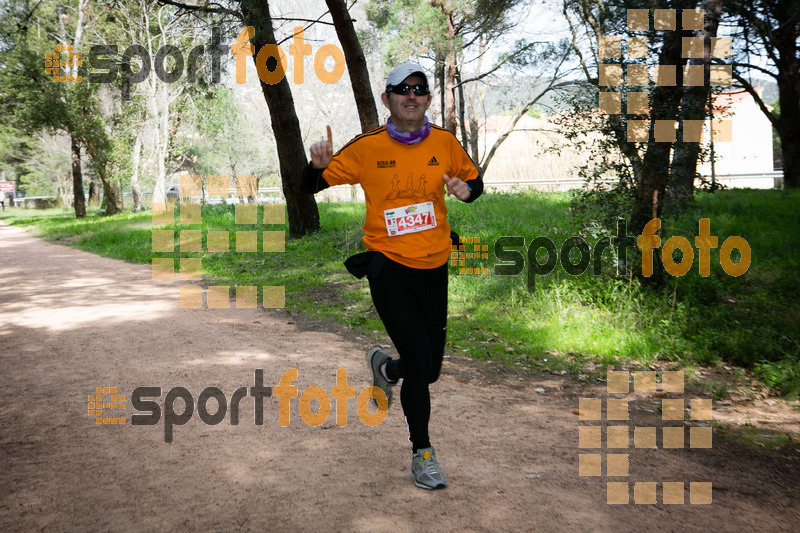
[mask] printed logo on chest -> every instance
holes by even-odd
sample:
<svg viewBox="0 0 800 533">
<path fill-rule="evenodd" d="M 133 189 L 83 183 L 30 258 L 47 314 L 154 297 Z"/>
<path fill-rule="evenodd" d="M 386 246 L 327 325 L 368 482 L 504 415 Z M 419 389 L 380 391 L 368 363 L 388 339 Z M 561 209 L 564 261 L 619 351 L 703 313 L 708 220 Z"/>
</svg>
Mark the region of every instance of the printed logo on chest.
<svg viewBox="0 0 800 533">
<path fill-rule="evenodd" d="M 428 181 L 425 174 L 415 178 L 413 171 L 405 179 L 400 178 L 398 174 L 394 174 L 392 180 L 392 187 L 390 192 L 385 198 L 385 200 L 394 200 L 399 198 L 416 199 L 423 199 L 435 202 L 439 199 L 439 195 L 435 192 L 427 190 L 428 186 Z"/>
</svg>

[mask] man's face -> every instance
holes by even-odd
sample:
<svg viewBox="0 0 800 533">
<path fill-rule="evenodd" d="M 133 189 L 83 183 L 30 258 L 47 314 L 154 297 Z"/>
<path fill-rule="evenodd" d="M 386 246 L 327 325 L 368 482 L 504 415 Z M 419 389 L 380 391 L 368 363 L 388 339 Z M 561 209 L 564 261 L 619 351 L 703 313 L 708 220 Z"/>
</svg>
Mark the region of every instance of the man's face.
<svg viewBox="0 0 800 533">
<path fill-rule="evenodd" d="M 418 123 L 421 128 L 425 113 L 429 107 L 432 100 L 432 95 L 417 96 L 412 88 L 407 95 L 400 95 L 389 92 L 386 92 L 381 95 L 383 103 L 390 111 L 391 116 L 396 125 Z M 426 85 L 425 80 L 419 76 L 411 75 L 404 80 L 401 84 L 416 85 Z"/>
</svg>

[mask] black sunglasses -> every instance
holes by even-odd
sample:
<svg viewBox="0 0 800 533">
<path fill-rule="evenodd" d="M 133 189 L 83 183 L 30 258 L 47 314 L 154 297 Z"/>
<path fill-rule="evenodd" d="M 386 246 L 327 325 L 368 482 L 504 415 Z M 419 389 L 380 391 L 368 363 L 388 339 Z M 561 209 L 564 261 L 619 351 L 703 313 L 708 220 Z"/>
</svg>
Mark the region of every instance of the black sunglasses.
<svg viewBox="0 0 800 533">
<path fill-rule="evenodd" d="M 408 95 L 411 89 L 413 89 L 416 96 L 425 96 L 431 94 L 427 85 L 414 85 L 402 84 L 400 85 L 388 86 L 387 91 L 395 94 L 402 95 Z"/>
</svg>

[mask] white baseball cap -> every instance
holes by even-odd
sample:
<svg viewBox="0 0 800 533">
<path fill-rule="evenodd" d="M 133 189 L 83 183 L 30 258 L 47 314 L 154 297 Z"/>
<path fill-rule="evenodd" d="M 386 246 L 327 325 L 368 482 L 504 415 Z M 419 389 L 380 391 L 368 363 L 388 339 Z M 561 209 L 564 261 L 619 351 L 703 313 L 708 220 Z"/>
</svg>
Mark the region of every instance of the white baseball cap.
<svg viewBox="0 0 800 533">
<path fill-rule="evenodd" d="M 425 84 L 428 84 L 427 76 L 421 66 L 415 63 L 409 63 L 404 63 L 394 68 L 387 77 L 386 82 L 386 87 L 398 85 L 402 83 L 405 79 L 413 74 L 417 74 L 425 80 Z"/>
</svg>

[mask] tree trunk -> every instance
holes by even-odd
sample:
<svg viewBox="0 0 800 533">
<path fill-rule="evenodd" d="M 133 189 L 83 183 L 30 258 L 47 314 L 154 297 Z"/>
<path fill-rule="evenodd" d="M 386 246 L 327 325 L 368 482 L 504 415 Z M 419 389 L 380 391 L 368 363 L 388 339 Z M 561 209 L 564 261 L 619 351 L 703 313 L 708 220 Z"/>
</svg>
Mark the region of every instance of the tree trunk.
<svg viewBox="0 0 800 533">
<path fill-rule="evenodd" d="M 439 105 L 439 124 L 444 128 L 445 120 L 445 107 L 446 103 L 445 92 L 445 68 L 443 58 L 437 55 L 435 66 L 435 82 L 438 87 Z"/>
<path fill-rule="evenodd" d="M 773 125 L 781 139 L 781 150 L 783 158 L 784 188 L 800 188 L 800 61 L 797 44 L 800 40 L 800 27 L 797 23 L 798 9 L 800 9 L 800 0 L 790 0 L 754 2 L 741 0 L 725 2 L 725 8 L 736 18 L 739 25 L 748 29 L 749 35 L 758 37 L 760 41 L 757 45 L 764 48 L 767 54 L 774 62 L 778 74 L 773 74 L 778 84 L 781 112 L 778 118 L 772 113 L 751 84 L 749 75 L 750 65 L 734 61 L 733 76 L 750 94 Z"/>
<path fill-rule="evenodd" d="M 100 194 L 99 185 L 96 181 L 92 180 L 89 185 L 88 202 L 90 205 L 94 202 L 99 202 L 99 196 Z"/>
<path fill-rule="evenodd" d="M 635 203 L 631 220 L 631 231 L 636 235 L 641 235 L 645 226 L 651 219 L 660 218 L 663 205 L 663 198 L 669 179 L 670 150 L 673 143 L 667 142 L 657 142 L 653 141 L 656 120 L 677 120 L 682 88 L 676 86 L 656 86 L 652 92 L 650 128 L 650 139 L 647 144 L 647 150 L 643 159 L 637 188 L 634 194 Z M 681 32 L 669 31 L 665 35 L 659 58 L 659 65 L 676 65 L 679 69 L 681 64 Z M 660 261 L 660 254 L 654 252 L 653 276 L 642 278 L 648 285 L 659 286 L 663 284 L 664 279 Z"/>
<path fill-rule="evenodd" d="M 103 186 L 104 194 L 106 205 L 105 215 L 112 215 L 123 212 L 123 208 L 121 195 L 119 195 L 117 187 L 110 183 L 107 177 L 107 173 L 105 169 L 99 170 Z"/>
<path fill-rule="evenodd" d="M 86 213 L 85 208 L 85 200 L 82 173 L 80 157 L 80 141 L 75 137 L 71 135 L 71 148 L 72 152 L 71 157 L 72 169 L 74 205 L 75 214 L 76 218 L 84 218 Z"/>
<path fill-rule="evenodd" d="M 107 173 L 107 168 L 108 162 L 105 155 L 100 152 L 93 140 L 89 139 L 84 139 L 83 141 L 96 169 L 101 181 L 103 188 L 104 197 L 106 201 L 106 215 L 111 215 L 119 213 L 123 210 L 122 200 L 115 186 L 111 182 Z"/>
<path fill-rule="evenodd" d="M 693 201 L 694 183 L 697 173 L 697 161 L 699 156 L 701 144 L 697 142 L 685 142 L 678 140 L 673 154 L 671 170 L 673 190 L 673 195 L 680 205 L 687 205 Z M 711 38 L 716 36 L 722 9 L 722 0 L 706 0 L 700 4 L 706 15 L 704 29 L 696 33 L 696 37 L 704 37 L 704 58 L 693 58 L 688 61 L 688 65 L 703 65 L 704 79 L 709 81 L 711 61 Z M 709 115 L 706 108 L 711 88 L 706 80 L 703 85 L 697 86 L 685 86 L 680 113 L 681 120 L 697 119 Z"/>
<path fill-rule="evenodd" d="M 472 106 L 468 121 L 469 125 L 469 152 L 473 161 L 477 164 L 479 160 L 479 142 L 478 121 L 474 108 Z"/>
<path fill-rule="evenodd" d="M 343 50 L 363 133 L 372 130 L 379 126 L 378 114 L 375 101 L 372 94 L 371 85 L 366 59 L 357 36 L 353 23 L 344 0 L 325 0 L 334 22 L 335 29 Z"/>
<path fill-rule="evenodd" d="M 430 0 L 430 5 L 442 11 L 446 20 L 447 30 L 442 68 L 440 87 L 442 91 L 442 111 L 443 127 L 449 130 L 455 136 L 457 129 L 456 109 L 456 96 L 455 85 L 457 60 L 456 51 L 456 32 L 452 10 L 441 1 L 435 0 Z M 437 53 L 437 59 L 441 56 Z"/>
<path fill-rule="evenodd" d="M 783 43 L 778 69 L 782 75 L 778 77 L 778 93 L 781 104 L 781 112 L 778 118 L 777 131 L 781 138 L 781 155 L 783 155 L 783 186 L 787 189 L 800 189 L 800 60 L 793 55 L 798 53 L 796 46 L 794 54 L 790 53 L 791 43 Z M 786 36 L 781 35 L 782 38 L 797 39 L 790 35 Z M 788 26 L 792 23 L 788 19 L 783 26 Z M 794 16 L 798 16 L 795 11 Z"/>
<path fill-rule="evenodd" d="M 253 175 L 255 182 L 255 195 L 250 195 L 247 197 L 248 203 L 257 203 L 257 198 L 260 179 L 260 175 L 255 175 L 254 177 Z"/>
<path fill-rule="evenodd" d="M 131 187 L 133 203 L 133 212 L 137 212 L 141 211 L 141 194 L 139 186 L 139 171 L 140 167 L 142 143 L 141 136 L 141 130 L 139 130 L 135 136 L 132 164 Z"/>
<path fill-rule="evenodd" d="M 166 84 L 161 83 L 159 88 L 155 75 L 153 76 L 152 91 L 149 96 L 151 109 L 154 125 L 154 156 L 156 160 L 156 181 L 154 187 L 153 202 L 166 202 L 167 165 L 169 138 L 169 96 L 166 89 Z"/>
<path fill-rule="evenodd" d="M 464 87 L 461 83 L 461 75 L 460 70 L 456 69 L 456 82 L 458 86 L 459 105 L 458 107 L 459 127 L 461 131 L 461 143 L 465 151 L 468 151 L 469 147 L 466 124 L 465 109 L 466 104 L 465 100 Z"/>
<path fill-rule="evenodd" d="M 270 113 L 271 123 L 276 142 L 283 190 L 287 205 L 289 232 L 292 237 L 299 237 L 320 229 L 319 212 L 313 195 L 300 193 L 299 187 L 303 169 L 307 163 L 301 132 L 290 87 L 285 75 L 277 84 L 272 85 L 259 81 Z M 268 1 L 243 0 L 241 6 L 245 24 L 255 27 L 253 42 L 256 52 L 252 60 L 256 63 L 257 52 L 266 44 L 276 44 Z"/>
<path fill-rule="evenodd" d="M 800 188 L 800 133 L 798 130 L 798 124 L 800 124 L 800 110 L 797 102 L 787 110 L 784 106 L 782 97 L 781 99 L 781 114 L 779 120 L 782 126 L 781 130 L 781 150 L 783 162 L 784 188 Z"/>
<path fill-rule="evenodd" d="M 469 152 L 474 163 L 477 165 L 480 160 L 478 117 L 478 113 L 476 109 L 476 99 L 478 95 L 483 93 L 478 84 L 474 84 L 469 88 L 465 88 L 467 100 L 468 119 L 469 127 Z M 474 77 L 478 78 L 482 69 L 482 61 L 486 51 L 487 43 L 486 38 L 482 36 L 479 42 L 479 55 L 475 65 Z M 481 94 L 481 102 L 484 98 Z"/>
<path fill-rule="evenodd" d="M 783 159 L 784 188 L 800 188 L 800 57 L 798 57 L 798 26 L 797 22 L 799 2 L 795 1 L 776 4 L 776 17 L 779 24 L 774 33 L 775 47 L 779 52 L 779 57 L 776 65 L 780 74 L 777 79 L 779 92 L 780 110 L 777 127 L 781 140 L 781 147 Z"/>
<path fill-rule="evenodd" d="M 445 98 L 444 121 L 444 127 L 450 131 L 453 135 L 456 135 L 457 126 L 456 117 L 456 104 L 455 89 L 456 67 L 455 32 L 453 21 L 452 13 L 445 12 L 448 27 L 447 38 L 447 52 L 445 62 Z"/>
</svg>

